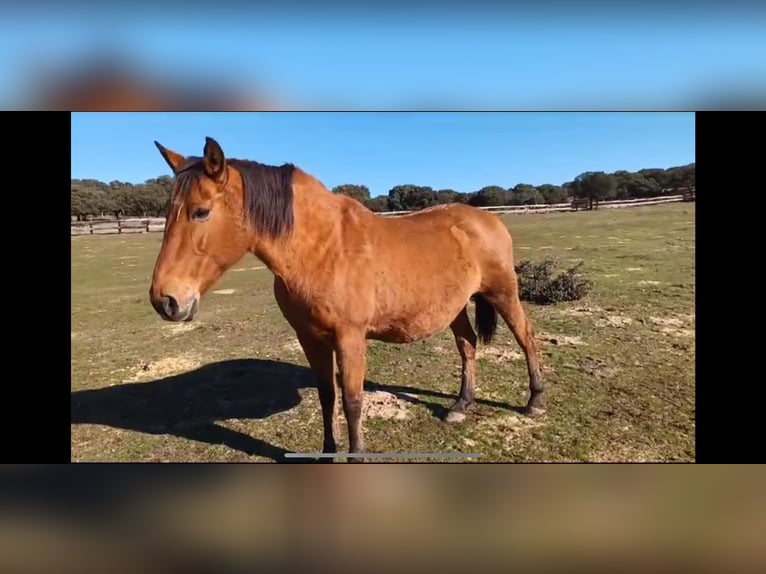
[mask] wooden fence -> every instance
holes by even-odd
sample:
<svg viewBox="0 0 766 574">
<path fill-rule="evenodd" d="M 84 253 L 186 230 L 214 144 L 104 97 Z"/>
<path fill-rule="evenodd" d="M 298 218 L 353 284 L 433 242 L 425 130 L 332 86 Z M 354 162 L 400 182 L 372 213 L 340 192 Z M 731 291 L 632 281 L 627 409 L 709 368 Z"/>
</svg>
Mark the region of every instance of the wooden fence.
<svg viewBox="0 0 766 574">
<path fill-rule="evenodd" d="M 71 227 L 71 235 L 99 235 L 140 233 L 153 232 L 163 232 L 165 224 L 165 218 L 127 218 L 129 219 L 98 220 L 79 222 L 72 222 Z"/>
<path fill-rule="evenodd" d="M 479 207 L 481 209 L 498 214 L 528 214 L 561 212 L 572 212 L 583 206 L 578 205 L 576 206 L 571 202 L 557 204 L 543 205 L 503 206 Z M 683 201 L 683 195 L 673 195 L 648 198 L 643 198 L 627 200 L 603 201 L 598 203 L 598 209 L 608 209 L 633 207 Z M 394 212 L 384 212 L 378 215 L 392 217 L 400 216 L 412 213 L 412 211 L 398 211 Z"/>
<path fill-rule="evenodd" d="M 165 218 L 134 218 L 115 220 L 99 220 L 80 222 L 71 222 L 71 235 L 97 235 L 162 232 L 165 225 Z M 558 204 L 544 205 L 505 206 L 480 207 L 480 208 L 497 214 L 527 214 L 565 212 L 574 211 L 581 207 L 570 202 Z M 598 209 L 624 208 L 683 201 L 689 196 L 678 195 L 639 199 L 598 202 Z M 384 212 L 377 214 L 386 217 L 399 217 L 413 212 L 411 211 L 397 211 L 395 212 Z"/>
</svg>

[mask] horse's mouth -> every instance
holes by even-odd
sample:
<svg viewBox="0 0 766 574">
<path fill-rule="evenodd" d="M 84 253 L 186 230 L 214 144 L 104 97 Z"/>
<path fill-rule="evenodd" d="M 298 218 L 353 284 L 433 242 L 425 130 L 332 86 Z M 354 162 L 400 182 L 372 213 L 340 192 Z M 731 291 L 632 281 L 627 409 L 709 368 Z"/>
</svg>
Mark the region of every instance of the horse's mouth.
<svg viewBox="0 0 766 574">
<path fill-rule="evenodd" d="M 183 322 L 188 322 L 193 321 L 196 317 L 198 313 L 199 309 L 199 299 L 195 298 L 190 309 L 188 314 L 183 320 Z"/>
</svg>

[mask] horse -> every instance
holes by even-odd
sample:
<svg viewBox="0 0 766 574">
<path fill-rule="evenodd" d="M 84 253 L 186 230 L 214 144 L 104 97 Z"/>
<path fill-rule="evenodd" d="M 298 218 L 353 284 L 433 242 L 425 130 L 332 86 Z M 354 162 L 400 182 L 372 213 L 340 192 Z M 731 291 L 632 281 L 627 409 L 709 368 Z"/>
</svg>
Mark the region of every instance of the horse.
<svg viewBox="0 0 766 574">
<path fill-rule="evenodd" d="M 295 333 L 315 378 L 323 419 L 323 453 L 336 454 L 336 384 L 340 385 L 343 411 L 348 424 L 349 462 L 364 462 L 364 441 L 361 417 L 368 339 L 397 344 L 412 343 L 451 328 L 462 365 L 460 394 L 443 419 L 450 424 L 463 421 L 475 399 L 475 357 L 477 342 L 490 343 L 497 329 L 497 314 L 505 321 L 525 355 L 529 381 L 529 400 L 522 412 L 530 417 L 543 413 L 543 387 L 533 326 L 520 302 L 511 233 L 496 215 L 465 204 L 444 204 L 394 218 L 380 217 L 352 198 L 332 193 L 318 179 L 291 163 L 276 166 L 226 157 L 218 141 L 206 136 L 202 156 L 186 157 L 153 142 L 175 175 L 161 247 L 157 257 L 149 291 L 151 305 L 164 321 L 193 321 L 200 309 L 200 299 L 231 266 L 250 252 L 260 259 L 274 275 L 273 292 L 279 309 Z M 476 333 L 468 315 L 468 302 L 474 299 Z"/>
<path fill-rule="evenodd" d="M 181 84 L 158 79 L 131 65 L 108 57 L 59 73 L 45 74 L 29 87 L 33 92 L 32 108 L 48 110 L 91 111 L 258 111 L 273 108 L 277 105 L 261 94 L 247 93 L 239 88 L 217 85 L 212 89 L 204 89 L 200 86 Z"/>
</svg>

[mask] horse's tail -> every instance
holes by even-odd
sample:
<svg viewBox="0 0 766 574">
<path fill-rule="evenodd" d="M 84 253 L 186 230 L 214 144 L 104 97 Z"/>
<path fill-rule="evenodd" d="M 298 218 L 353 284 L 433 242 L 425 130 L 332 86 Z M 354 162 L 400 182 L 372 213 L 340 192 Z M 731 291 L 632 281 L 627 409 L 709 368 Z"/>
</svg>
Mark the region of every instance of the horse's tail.
<svg viewBox="0 0 766 574">
<path fill-rule="evenodd" d="M 497 312 L 493 306 L 480 294 L 475 294 L 474 298 L 475 302 L 475 307 L 476 327 L 479 340 L 485 345 L 490 343 L 497 329 Z"/>
</svg>

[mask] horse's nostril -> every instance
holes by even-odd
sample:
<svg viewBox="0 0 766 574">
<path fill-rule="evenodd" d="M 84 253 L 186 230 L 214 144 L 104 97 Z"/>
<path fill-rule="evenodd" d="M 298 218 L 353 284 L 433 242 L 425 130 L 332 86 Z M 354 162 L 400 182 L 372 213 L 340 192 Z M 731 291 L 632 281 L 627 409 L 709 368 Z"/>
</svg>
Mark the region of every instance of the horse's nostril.
<svg viewBox="0 0 766 574">
<path fill-rule="evenodd" d="M 177 313 L 178 309 L 178 305 L 177 301 L 174 297 L 170 296 L 162 296 L 162 306 L 164 311 L 168 317 L 174 317 Z"/>
</svg>

